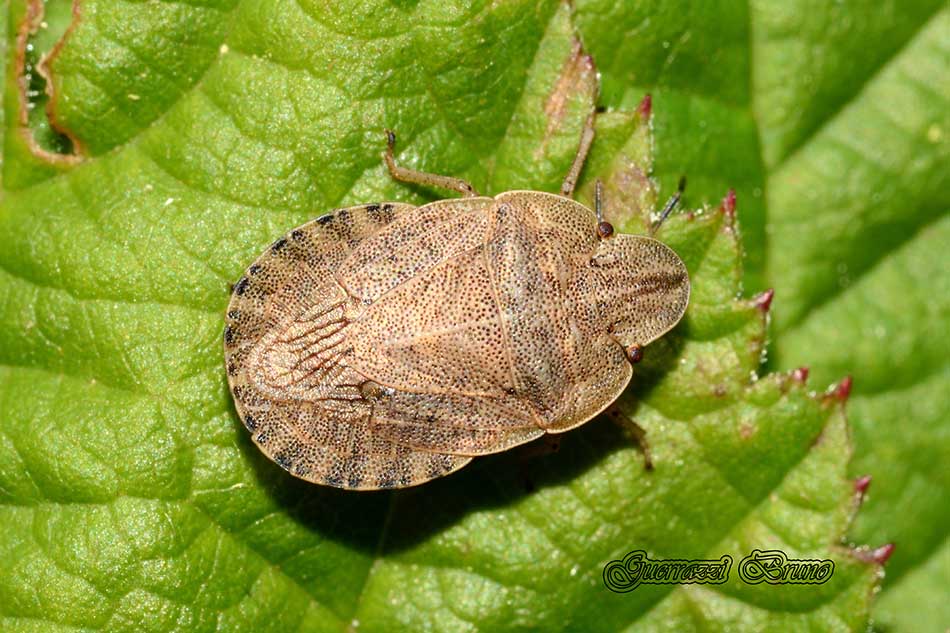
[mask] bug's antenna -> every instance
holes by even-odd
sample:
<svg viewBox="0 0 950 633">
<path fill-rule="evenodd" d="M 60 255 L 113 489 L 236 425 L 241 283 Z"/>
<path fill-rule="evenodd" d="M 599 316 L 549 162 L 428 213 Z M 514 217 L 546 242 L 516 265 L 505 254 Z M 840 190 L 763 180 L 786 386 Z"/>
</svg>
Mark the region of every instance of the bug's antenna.
<svg viewBox="0 0 950 633">
<path fill-rule="evenodd" d="M 677 190 L 670 198 L 664 206 L 661 212 L 659 219 L 652 225 L 650 233 L 651 235 L 655 234 L 663 223 L 678 204 L 686 187 L 686 177 L 682 176 L 679 181 Z"/>
<path fill-rule="evenodd" d="M 595 210 L 596 218 L 598 223 L 603 221 L 602 200 L 603 191 L 602 182 L 598 179 L 595 183 Z"/>
</svg>

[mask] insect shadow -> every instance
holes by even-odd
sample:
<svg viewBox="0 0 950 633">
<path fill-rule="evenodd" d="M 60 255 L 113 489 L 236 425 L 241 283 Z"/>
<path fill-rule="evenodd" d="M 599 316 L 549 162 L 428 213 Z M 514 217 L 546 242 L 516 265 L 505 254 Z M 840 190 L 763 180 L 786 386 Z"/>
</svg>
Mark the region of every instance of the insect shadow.
<svg viewBox="0 0 950 633">
<path fill-rule="evenodd" d="M 545 437 L 507 452 L 480 457 L 458 472 L 416 487 L 395 490 L 356 492 L 312 484 L 291 476 L 262 454 L 251 441 L 234 412 L 233 418 L 240 447 L 252 464 L 258 484 L 293 520 L 324 538 L 338 542 L 370 556 L 388 555 L 411 548 L 461 520 L 469 514 L 508 506 L 547 487 L 562 485 L 579 477 L 618 450 L 629 448 L 632 441 L 622 428 L 602 416 L 579 428 L 561 435 L 559 450 L 551 452 L 540 447 Z M 655 383 L 672 368 L 677 358 L 683 339 L 674 334 L 652 344 L 648 358 L 639 366 L 635 384 L 638 399 L 646 395 Z M 644 477 L 655 476 L 644 470 Z"/>
<path fill-rule="evenodd" d="M 467 514 L 507 506 L 546 487 L 561 485 L 578 477 L 612 453 L 631 445 L 622 430 L 602 416 L 583 427 L 564 435 L 558 451 L 540 455 L 530 454 L 540 440 L 508 452 L 481 457 L 457 473 L 416 487 L 384 491 L 355 492 L 312 484 L 291 476 L 262 454 L 244 432 L 236 433 L 240 446 L 252 464 L 257 483 L 294 521 L 330 540 L 337 541 L 371 556 L 394 553 L 410 548 L 463 519 Z"/>
</svg>

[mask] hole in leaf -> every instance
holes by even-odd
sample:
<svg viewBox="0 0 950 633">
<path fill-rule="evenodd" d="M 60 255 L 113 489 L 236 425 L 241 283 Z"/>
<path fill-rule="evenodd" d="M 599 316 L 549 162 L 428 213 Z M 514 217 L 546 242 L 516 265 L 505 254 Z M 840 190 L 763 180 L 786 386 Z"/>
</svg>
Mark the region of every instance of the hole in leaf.
<svg viewBox="0 0 950 633">
<path fill-rule="evenodd" d="M 47 0 L 36 3 L 40 9 L 30 25 L 25 47 L 23 73 L 27 114 L 27 126 L 39 149 L 54 154 L 75 155 L 75 145 L 68 136 L 58 131 L 51 123 L 47 109 L 49 101 L 47 90 L 47 81 L 38 68 L 45 55 L 52 51 L 66 34 L 73 19 L 72 0 Z"/>
</svg>

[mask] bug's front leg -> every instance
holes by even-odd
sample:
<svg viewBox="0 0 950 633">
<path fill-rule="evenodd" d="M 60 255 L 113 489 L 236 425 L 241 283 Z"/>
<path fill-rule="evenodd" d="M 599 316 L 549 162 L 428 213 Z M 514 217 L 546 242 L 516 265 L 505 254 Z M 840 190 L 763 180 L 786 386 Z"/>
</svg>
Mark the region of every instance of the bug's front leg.
<svg viewBox="0 0 950 633">
<path fill-rule="evenodd" d="M 596 111 L 593 111 L 587 118 L 581 134 L 580 142 L 573 162 L 570 169 L 566 175 L 561 188 L 561 195 L 568 197 L 572 197 L 578 179 L 581 172 L 594 139 Z"/>
<path fill-rule="evenodd" d="M 480 195 L 468 181 L 453 177 L 418 171 L 396 165 L 394 157 L 395 133 L 387 129 L 386 133 L 387 139 L 387 147 L 384 158 L 389 171 L 394 179 L 409 183 L 435 187 L 456 191 L 467 197 L 476 197 Z"/>
<path fill-rule="evenodd" d="M 646 437 L 646 430 L 638 424 L 621 410 L 617 405 L 612 405 L 604 412 L 606 416 L 619 426 L 625 434 L 638 444 L 643 455 L 644 459 L 644 466 L 645 470 L 653 470 L 653 464 L 652 455 Z"/>
</svg>

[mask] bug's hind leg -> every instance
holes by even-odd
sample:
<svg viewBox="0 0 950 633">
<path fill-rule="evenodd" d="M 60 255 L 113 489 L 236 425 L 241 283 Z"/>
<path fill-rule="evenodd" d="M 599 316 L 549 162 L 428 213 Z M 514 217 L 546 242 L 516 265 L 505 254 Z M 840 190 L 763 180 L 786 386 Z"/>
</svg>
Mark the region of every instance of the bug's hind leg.
<svg viewBox="0 0 950 633">
<path fill-rule="evenodd" d="M 394 179 L 409 183 L 435 187 L 456 191 L 467 197 L 476 197 L 480 195 L 467 181 L 453 177 L 418 171 L 396 165 L 394 158 L 395 133 L 387 129 L 387 147 L 384 157 L 390 173 Z"/>
<path fill-rule="evenodd" d="M 652 455 L 646 437 L 646 430 L 624 413 L 614 404 L 604 412 L 606 416 L 619 426 L 625 434 L 636 442 L 643 454 L 645 470 L 653 470 L 653 464 Z"/>
<path fill-rule="evenodd" d="M 560 450 L 561 434 L 545 434 L 535 441 L 519 447 L 518 464 L 519 476 L 526 493 L 532 493 L 536 491 L 537 487 L 531 474 L 529 467 L 529 461 L 537 457 L 543 457 L 556 453 Z"/>
<path fill-rule="evenodd" d="M 572 197 L 576 184 L 584 165 L 595 135 L 595 123 L 596 113 L 592 112 L 588 117 L 582 131 L 578 148 L 573 162 L 570 169 L 566 175 L 561 188 L 561 195 L 568 197 Z"/>
</svg>

